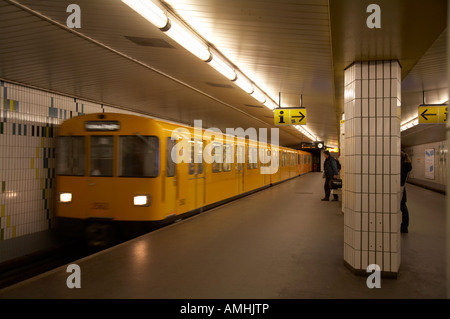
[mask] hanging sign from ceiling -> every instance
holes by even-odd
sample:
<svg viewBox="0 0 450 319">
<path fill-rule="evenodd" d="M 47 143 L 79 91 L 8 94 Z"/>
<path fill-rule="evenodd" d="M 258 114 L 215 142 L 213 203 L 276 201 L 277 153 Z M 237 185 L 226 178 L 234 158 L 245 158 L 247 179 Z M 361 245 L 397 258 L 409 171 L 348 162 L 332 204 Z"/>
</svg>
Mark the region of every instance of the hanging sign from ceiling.
<svg viewBox="0 0 450 319">
<path fill-rule="evenodd" d="M 304 108 L 279 108 L 274 110 L 274 124 L 277 125 L 305 125 L 306 123 L 306 109 Z"/>
<path fill-rule="evenodd" d="M 419 118 L 419 124 L 445 124 L 447 119 L 447 105 L 440 106 L 432 105 L 426 105 L 422 106 L 419 106 L 418 110 L 419 114 L 418 116 Z"/>
</svg>

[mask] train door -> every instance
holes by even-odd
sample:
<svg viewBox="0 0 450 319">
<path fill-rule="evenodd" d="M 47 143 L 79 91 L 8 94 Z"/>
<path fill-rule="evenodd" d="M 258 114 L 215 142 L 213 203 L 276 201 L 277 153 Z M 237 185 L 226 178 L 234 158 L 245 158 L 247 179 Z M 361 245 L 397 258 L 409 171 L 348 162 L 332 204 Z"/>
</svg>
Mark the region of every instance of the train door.
<svg viewBox="0 0 450 319">
<path fill-rule="evenodd" d="M 196 193 L 195 200 L 195 208 L 202 207 L 206 204 L 206 180 L 204 166 L 203 155 L 203 151 L 204 141 L 200 140 L 195 140 L 196 150 L 194 147 L 195 156 L 194 154 L 195 160 L 195 195 Z"/>
<path fill-rule="evenodd" d="M 244 192 L 244 174 L 245 156 L 244 149 L 245 145 L 236 145 L 236 162 L 235 166 L 236 176 L 236 194 L 240 194 Z"/>
<path fill-rule="evenodd" d="M 205 176 L 203 166 L 203 140 L 192 139 L 189 141 L 190 151 L 190 162 L 188 165 L 187 194 L 187 199 L 188 203 L 187 212 L 197 208 L 201 207 L 205 205 Z"/>
<path fill-rule="evenodd" d="M 163 178 L 164 183 L 163 190 L 164 188 L 164 193 L 163 199 L 165 207 L 165 216 L 173 215 L 176 211 L 177 189 L 177 183 L 176 168 L 177 164 L 172 160 L 172 151 L 176 144 L 176 140 L 172 140 L 170 136 L 166 140 L 166 165 L 165 178 Z M 177 156 L 176 152 L 174 152 L 173 156 Z"/>
<path fill-rule="evenodd" d="M 189 164 L 185 161 L 181 161 L 181 163 L 177 164 L 176 171 L 176 208 L 177 214 L 181 214 L 188 211 L 187 199 L 188 193 L 188 168 Z M 183 159 L 187 154 L 187 149 L 182 148 L 178 154 L 177 152 L 177 156 L 181 156 Z"/>
<path fill-rule="evenodd" d="M 264 185 L 266 185 L 270 184 L 270 174 L 268 174 L 269 167 L 270 153 L 269 149 L 265 148 L 264 147 L 260 153 L 261 157 L 260 159 L 261 163 L 261 171 L 266 173 L 261 175 L 263 175 L 263 181 Z"/>
<path fill-rule="evenodd" d="M 114 136 L 91 136 L 90 143 L 90 168 L 89 177 L 87 178 L 88 200 L 88 218 L 113 218 L 113 208 L 111 204 L 113 199 L 113 187 L 114 183 L 110 182 L 113 175 L 114 165 Z"/>
</svg>

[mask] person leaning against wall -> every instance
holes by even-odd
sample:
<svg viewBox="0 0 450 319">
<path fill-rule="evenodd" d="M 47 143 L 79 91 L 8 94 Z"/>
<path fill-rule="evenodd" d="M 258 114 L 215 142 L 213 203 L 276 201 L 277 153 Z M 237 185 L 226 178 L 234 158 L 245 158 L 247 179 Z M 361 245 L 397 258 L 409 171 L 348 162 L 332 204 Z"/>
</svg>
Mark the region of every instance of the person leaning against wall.
<svg viewBox="0 0 450 319">
<path fill-rule="evenodd" d="M 407 153 L 402 150 L 401 153 L 401 185 L 403 196 L 402 194 L 401 205 L 402 218 L 401 229 L 401 233 L 408 233 L 409 219 L 409 214 L 406 202 L 407 201 L 405 184 L 410 171 L 412 170 L 412 164 L 410 159 Z"/>
</svg>

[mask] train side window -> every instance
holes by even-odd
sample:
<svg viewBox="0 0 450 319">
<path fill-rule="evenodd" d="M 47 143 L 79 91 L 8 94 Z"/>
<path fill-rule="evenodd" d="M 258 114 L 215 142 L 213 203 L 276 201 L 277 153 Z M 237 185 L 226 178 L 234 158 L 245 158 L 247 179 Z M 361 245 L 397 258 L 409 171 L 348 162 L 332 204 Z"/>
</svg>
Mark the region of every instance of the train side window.
<svg viewBox="0 0 450 319">
<path fill-rule="evenodd" d="M 223 155 L 223 149 L 222 144 L 218 143 L 213 143 L 212 156 L 213 160 L 212 165 L 212 172 L 215 173 L 220 172 L 222 171 Z"/>
<path fill-rule="evenodd" d="M 113 176 L 113 164 L 114 144 L 114 140 L 113 136 L 91 136 L 91 151 L 90 168 L 91 176 L 105 176 L 109 177 Z"/>
<path fill-rule="evenodd" d="M 259 154 L 260 166 L 262 167 L 266 166 L 266 149 L 262 148 L 259 149 Z"/>
<path fill-rule="evenodd" d="M 175 148 L 176 144 L 176 140 L 172 140 L 171 136 L 167 138 L 166 147 L 166 164 L 167 168 L 166 169 L 167 173 L 167 177 L 171 177 L 175 176 L 176 168 L 176 163 L 172 160 L 171 153 L 174 146 Z"/>
<path fill-rule="evenodd" d="M 240 171 L 241 170 L 243 169 L 243 164 L 245 164 L 245 158 L 244 149 L 244 145 L 237 145 L 236 148 L 236 170 Z"/>
<path fill-rule="evenodd" d="M 233 149 L 231 144 L 225 144 L 223 148 L 223 149 L 225 160 L 223 164 L 223 171 L 231 171 L 231 165 L 233 161 Z"/>
<path fill-rule="evenodd" d="M 124 177 L 156 177 L 159 173 L 159 139 L 155 136 L 147 136 L 136 135 L 132 136 L 119 136 L 119 176 Z"/>
<path fill-rule="evenodd" d="M 257 148 L 253 148 L 253 158 L 254 162 L 253 164 L 253 168 L 256 169 L 259 167 L 258 160 L 258 150 Z"/>
<path fill-rule="evenodd" d="M 202 174 L 203 172 L 203 141 L 199 140 L 196 141 L 197 145 L 197 155 L 196 153 L 197 161 L 197 174 Z"/>
<path fill-rule="evenodd" d="M 258 163 L 257 148 L 249 146 L 248 151 L 248 159 L 247 168 L 249 169 L 258 168 Z"/>
<path fill-rule="evenodd" d="M 65 136 L 60 136 L 57 140 L 56 174 L 60 175 L 83 176 L 85 173 L 85 137 Z"/>
<path fill-rule="evenodd" d="M 195 172 L 195 144 L 194 140 L 191 139 L 189 142 L 190 148 L 190 161 L 188 165 L 188 173 L 189 175 L 193 175 Z"/>
</svg>

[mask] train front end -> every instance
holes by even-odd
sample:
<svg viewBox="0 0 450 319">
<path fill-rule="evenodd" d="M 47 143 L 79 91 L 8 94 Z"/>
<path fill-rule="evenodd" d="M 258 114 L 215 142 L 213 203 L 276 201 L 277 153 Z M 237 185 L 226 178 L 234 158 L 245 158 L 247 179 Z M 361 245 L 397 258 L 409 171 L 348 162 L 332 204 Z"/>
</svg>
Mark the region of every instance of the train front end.
<svg viewBox="0 0 450 319">
<path fill-rule="evenodd" d="M 116 239 L 142 233 L 151 222 L 161 218 L 158 214 L 158 203 L 156 199 L 160 198 L 159 175 L 159 126 L 151 119 L 129 115 L 103 113 L 80 116 L 64 122 L 59 129 L 57 138 L 56 175 L 56 216 L 57 228 L 62 234 L 73 237 L 85 238 L 90 246 L 108 246 Z"/>
</svg>

